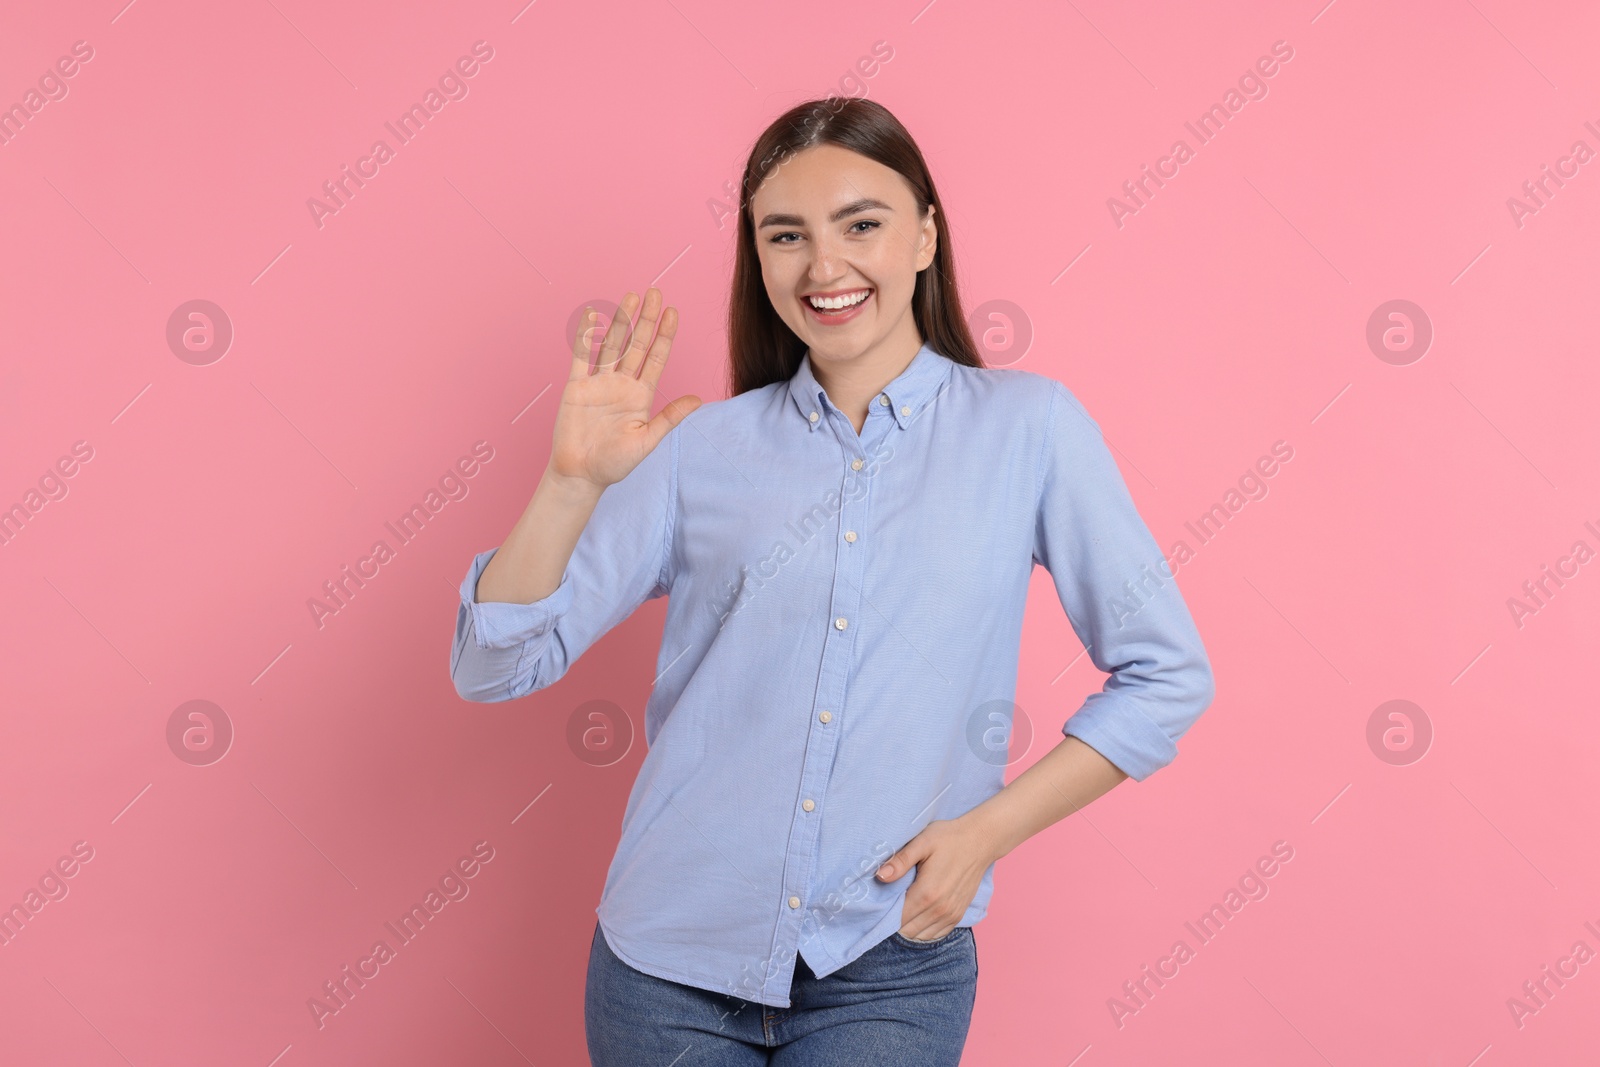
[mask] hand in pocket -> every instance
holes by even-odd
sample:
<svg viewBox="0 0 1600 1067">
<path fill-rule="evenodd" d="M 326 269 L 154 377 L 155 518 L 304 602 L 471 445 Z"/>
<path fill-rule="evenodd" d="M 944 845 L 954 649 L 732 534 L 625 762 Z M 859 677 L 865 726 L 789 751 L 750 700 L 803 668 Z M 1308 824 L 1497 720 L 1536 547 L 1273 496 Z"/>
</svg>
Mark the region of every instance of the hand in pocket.
<svg viewBox="0 0 1600 1067">
<path fill-rule="evenodd" d="M 948 934 L 958 924 L 977 891 L 984 873 L 997 857 L 976 824 L 958 819 L 933 821 L 884 863 L 876 873 L 881 882 L 893 882 L 915 868 L 916 874 L 903 900 L 899 933 L 910 940 L 934 941 Z"/>
</svg>

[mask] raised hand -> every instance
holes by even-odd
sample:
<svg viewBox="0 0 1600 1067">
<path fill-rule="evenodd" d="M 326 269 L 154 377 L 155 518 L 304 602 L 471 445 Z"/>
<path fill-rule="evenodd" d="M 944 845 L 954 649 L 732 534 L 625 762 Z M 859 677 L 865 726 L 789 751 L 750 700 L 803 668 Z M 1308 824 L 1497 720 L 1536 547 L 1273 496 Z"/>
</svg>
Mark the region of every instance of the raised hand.
<svg viewBox="0 0 1600 1067">
<path fill-rule="evenodd" d="M 606 334 L 595 367 L 590 368 L 590 340 L 599 316 L 587 308 L 573 340 L 570 372 L 555 419 L 548 471 L 558 477 L 589 482 L 601 489 L 624 478 L 683 418 L 702 404 L 700 398 L 690 394 L 671 401 L 653 419 L 649 414 L 677 327 L 677 310 L 669 305 L 663 313 L 661 292 L 653 287 L 646 291 L 641 314 L 629 337 L 629 325 L 640 304 L 636 293 L 628 292 Z"/>
</svg>

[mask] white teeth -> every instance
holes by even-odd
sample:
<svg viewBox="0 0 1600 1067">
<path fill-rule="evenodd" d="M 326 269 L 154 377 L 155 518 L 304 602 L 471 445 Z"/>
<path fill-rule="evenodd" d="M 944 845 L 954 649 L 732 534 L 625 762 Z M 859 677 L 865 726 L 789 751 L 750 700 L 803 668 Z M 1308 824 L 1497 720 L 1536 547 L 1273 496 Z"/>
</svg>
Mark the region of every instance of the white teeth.
<svg viewBox="0 0 1600 1067">
<path fill-rule="evenodd" d="M 869 296 L 870 290 L 865 290 L 856 294 L 837 298 L 828 298 L 808 297 L 809 301 L 814 308 L 821 309 L 840 309 L 858 304 Z"/>
</svg>

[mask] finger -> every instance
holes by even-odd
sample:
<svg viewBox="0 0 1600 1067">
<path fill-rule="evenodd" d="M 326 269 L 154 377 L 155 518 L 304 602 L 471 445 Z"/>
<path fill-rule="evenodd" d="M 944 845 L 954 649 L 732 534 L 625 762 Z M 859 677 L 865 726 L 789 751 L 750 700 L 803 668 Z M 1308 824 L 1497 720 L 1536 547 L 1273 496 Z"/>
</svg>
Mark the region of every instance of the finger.
<svg viewBox="0 0 1600 1067">
<path fill-rule="evenodd" d="M 937 935 L 937 927 L 928 925 L 933 917 L 927 909 L 919 908 L 916 913 L 908 917 L 903 917 L 903 921 L 900 929 L 903 936 L 916 940 L 933 940 Z"/>
<path fill-rule="evenodd" d="M 657 288 L 651 287 L 646 292 L 638 321 L 633 330 L 631 338 L 618 369 L 622 373 L 637 377 L 640 366 L 644 361 L 647 348 L 655 333 L 657 322 L 661 314 L 662 295 Z"/>
<path fill-rule="evenodd" d="M 590 374 L 593 332 L 599 317 L 592 307 L 586 306 L 576 328 L 572 344 L 572 363 L 569 373 L 569 380 Z"/>
<path fill-rule="evenodd" d="M 917 883 L 913 883 L 903 899 L 900 929 L 902 935 L 916 939 L 930 940 L 935 936 L 929 924 L 937 921 L 937 916 L 933 909 L 933 905 L 923 899 L 922 895 L 914 892 Z"/>
<path fill-rule="evenodd" d="M 634 313 L 638 306 L 638 296 L 630 290 L 625 296 L 605 336 L 596 365 L 596 373 L 615 370 L 623 344 L 627 337 Z"/>
<path fill-rule="evenodd" d="M 942 936 L 951 930 L 965 912 L 965 906 L 954 912 L 950 911 L 952 904 L 949 893 L 940 888 L 924 885 L 920 877 L 908 888 L 903 900 L 901 929 L 905 936 L 929 940 Z M 918 892 L 919 884 L 923 889 Z"/>
<path fill-rule="evenodd" d="M 887 860 L 877 871 L 877 876 L 885 881 L 895 881 L 922 860 L 926 854 L 921 835 L 914 838 Z"/>
<path fill-rule="evenodd" d="M 954 926 L 946 926 L 941 924 L 918 928 L 903 928 L 902 935 L 912 940 L 919 941 L 937 941 L 953 930 Z"/>
<path fill-rule="evenodd" d="M 683 418 L 702 404 L 700 398 L 693 395 L 686 395 L 671 402 L 647 424 L 647 430 L 650 436 L 650 447 L 654 448 L 670 430 L 681 422 Z"/>
<path fill-rule="evenodd" d="M 650 346 L 640 377 L 641 381 L 655 389 L 666 364 L 678 326 L 678 317 L 677 308 L 667 307 L 660 317 L 660 327 L 653 342 Z"/>
</svg>

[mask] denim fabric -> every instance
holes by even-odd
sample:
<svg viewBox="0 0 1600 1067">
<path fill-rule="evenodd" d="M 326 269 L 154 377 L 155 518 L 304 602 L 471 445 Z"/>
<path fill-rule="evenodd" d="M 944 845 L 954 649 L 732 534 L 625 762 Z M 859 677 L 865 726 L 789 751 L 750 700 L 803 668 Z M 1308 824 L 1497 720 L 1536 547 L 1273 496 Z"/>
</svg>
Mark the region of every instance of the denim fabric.
<svg viewBox="0 0 1600 1067">
<path fill-rule="evenodd" d="M 585 1027 L 592 1067 L 757 1067 L 955 1067 L 959 1064 L 975 1001 L 978 967 L 974 929 L 963 925 L 932 941 L 915 941 L 895 932 L 831 975 L 819 979 L 801 959 L 793 972 L 788 1009 L 769 1006 L 647 975 L 616 957 L 597 922 L 591 948 L 585 994 Z"/>
</svg>

